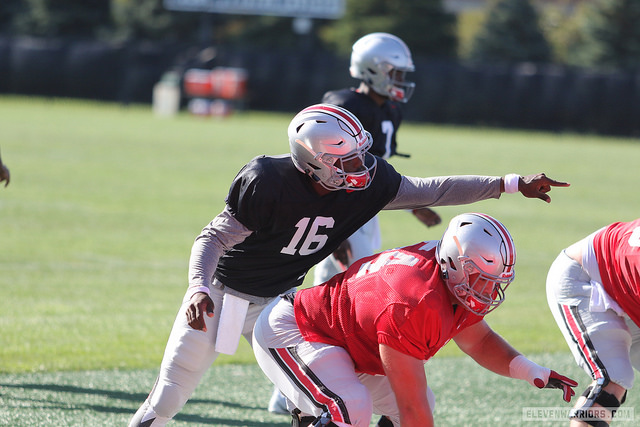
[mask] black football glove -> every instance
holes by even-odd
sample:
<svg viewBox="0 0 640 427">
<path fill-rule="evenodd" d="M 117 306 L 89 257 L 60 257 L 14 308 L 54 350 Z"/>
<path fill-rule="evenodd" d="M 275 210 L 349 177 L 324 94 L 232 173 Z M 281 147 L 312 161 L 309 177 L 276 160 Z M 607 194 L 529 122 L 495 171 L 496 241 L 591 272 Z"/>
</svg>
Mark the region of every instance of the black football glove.
<svg viewBox="0 0 640 427">
<path fill-rule="evenodd" d="M 570 402 L 572 398 L 575 394 L 573 387 L 577 387 L 578 383 L 572 379 L 559 374 L 553 370 L 550 371 L 549 379 L 545 385 L 542 379 L 537 378 L 533 381 L 537 387 L 541 389 L 544 388 L 555 388 L 563 390 L 563 401 Z"/>
</svg>

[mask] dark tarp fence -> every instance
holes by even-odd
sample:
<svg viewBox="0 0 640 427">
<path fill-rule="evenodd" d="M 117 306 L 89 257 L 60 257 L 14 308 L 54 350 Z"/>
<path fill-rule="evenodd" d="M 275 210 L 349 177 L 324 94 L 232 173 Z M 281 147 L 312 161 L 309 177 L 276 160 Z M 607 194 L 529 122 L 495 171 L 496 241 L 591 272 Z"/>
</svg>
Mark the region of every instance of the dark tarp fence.
<svg viewBox="0 0 640 427">
<path fill-rule="evenodd" d="M 417 84 L 415 94 L 405 109 L 406 120 L 426 122 L 560 131 L 564 130 L 630 136 L 640 135 L 640 73 L 626 72 L 597 72 L 553 65 L 520 64 L 513 66 L 484 65 L 476 66 L 427 58 L 415 58 L 417 72 L 410 76 Z M 0 38 L 0 93 L 82 98 L 129 103 L 151 103 L 153 87 L 169 69 L 183 71 L 188 66 L 184 53 L 195 47 L 169 43 L 137 42 L 116 45 L 96 41 L 44 39 L 26 37 Z M 335 57 L 327 52 L 236 49 L 217 47 L 214 66 L 245 68 L 248 73 L 248 89 L 244 107 L 250 109 L 296 112 L 305 106 L 319 102 L 324 91 L 358 84 L 348 75 L 348 59 Z"/>
</svg>

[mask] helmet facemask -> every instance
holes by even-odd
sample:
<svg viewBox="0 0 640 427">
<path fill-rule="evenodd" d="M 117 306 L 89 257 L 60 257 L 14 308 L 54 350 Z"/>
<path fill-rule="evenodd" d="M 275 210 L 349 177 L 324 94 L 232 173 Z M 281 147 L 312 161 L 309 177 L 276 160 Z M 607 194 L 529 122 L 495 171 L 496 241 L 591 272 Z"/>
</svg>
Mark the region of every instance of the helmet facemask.
<svg viewBox="0 0 640 427">
<path fill-rule="evenodd" d="M 477 315 L 484 316 L 499 306 L 505 300 L 505 290 L 514 278 L 513 272 L 505 277 L 498 276 L 484 272 L 468 257 L 460 256 L 458 259 L 463 268 L 465 279 L 462 283 L 455 284 L 451 284 L 445 279 L 452 292 L 456 299 L 462 303 L 467 309 Z"/>
<path fill-rule="evenodd" d="M 337 156 L 327 153 L 318 153 L 315 157 L 315 159 L 328 167 L 329 174 L 326 178 L 316 181 L 325 188 L 332 191 L 342 189 L 346 189 L 352 191 L 364 190 L 370 185 L 372 176 L 377 164 L 376 159 L 366 151 L 371 144 L 367 144 L 367 148 L 346 156 Z M 371 140 L 371 135 L 365 131 L 369 140 Z"/>
<path fill-rule="evenodd" d="M 385 67 L 380 68 L 390 68 L 385 79 L 376 81 L 371 80 L 367 83 L 375 92 L 396 102 L 407 103 L 413 94 L 415 87 L 415 83 L 411 81 L 406 81 L 405 77 L 407 73 L 413 71 L 413 69 L 404 69 L 394 68 L 389 64 L 385 64 Z"/>
</svg>

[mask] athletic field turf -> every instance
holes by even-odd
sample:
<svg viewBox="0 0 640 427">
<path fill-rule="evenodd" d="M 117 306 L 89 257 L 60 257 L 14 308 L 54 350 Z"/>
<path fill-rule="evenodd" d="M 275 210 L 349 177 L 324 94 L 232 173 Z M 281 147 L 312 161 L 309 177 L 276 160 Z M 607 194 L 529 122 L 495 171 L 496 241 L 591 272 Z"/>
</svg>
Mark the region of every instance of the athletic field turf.
<svg viewBox="0 0 640 427">
<path fill-rule="evenodd" d="M 0 150 L 13 178 L 8 188 L 0 187 L 0 426 L 123 426 L 151 388 L 170 328 L 186 286 L 188 256 L 194 237 L 222 208 L 228 187 L 238 169 L 255 155 L 287 153 L 286 127 L 293 114 L 242 112 L 223 120 L 197 118 L 184 114 L 172 119 L 156 119 L 148 106 L 126 106 L 79 101 L 0 96 Z M 564 133 L 556 134 L 406 123 L 399 132 L 400 150 L 413 156 L 391 160 L 397 169 L 408 175 L 490 174 L 546 172 L 550 177 L 571 182 L 570 189 L 553 189 L 551 205 L 514 194 L 468 206 L 436 208 L 445 223 L 427 230 L 406 212 L 382 212 L 383 249 L 441 237 L 450 217 L 464 211 L 481 211 L 497 217 L 511 230 L 518 252 L 516 280 L 507 291 L 507 301 L 486 320 L 517 348 L 535 360 L 580 380 L 580 393 L 588 379 L 575 365 L 545 303 L 544 284 L 547 269 L 560 249 L 612 221 L 635 219 L 639 214 L 638 172 L 640 141 Z M 556 419 L 548 425 L 564 425 L 563 411 L 568 409 L 557 390 L 538 390 L 523 382 L 501 378 L 482 370 L 450 344 L 427 365 L 428 380 L 438 399 L 435 415 L 440 425 L 543 425 L 542 417 Z M 173 425 L 253 426 L 287 425 L 287 419 L 264 411 L 272 389 L 257 368 L 248 346 L 244 342 L 236 355 L 219 358 Z M 626 409 L 640 408 L 638 396 L 631 390 Z M 638 425 L 637 418 L 618 425 Z"/>
</svg>

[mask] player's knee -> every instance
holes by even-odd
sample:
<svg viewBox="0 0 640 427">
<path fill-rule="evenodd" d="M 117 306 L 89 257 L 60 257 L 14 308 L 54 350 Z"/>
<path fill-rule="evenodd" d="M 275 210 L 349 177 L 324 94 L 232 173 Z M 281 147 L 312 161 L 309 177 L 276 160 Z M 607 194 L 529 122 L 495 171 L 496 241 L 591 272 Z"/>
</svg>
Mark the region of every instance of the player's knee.
<svg viewBox="0 0 640 427">
<path fill-rule="evenodd" d="M 367 395 L 357 399 L 352 399 L 345 402 L 348 411 L 348 415 L 350 420 L 350 424 L 355 425 L 366 425 L 365 420 L 368 424 L 373 414 L 373 403 L 370 396 Z"/>
<path fill-rule="evenodd" d="M 191 371 L 187 368 L 175 363 L 167 364 L 163 364 L 158 380 L 148 399 L 152 410 L 156 412 L 160 417 L 173 418 L 181 409 L 187 401 L 196 387 L 201 377 L 200 375 Z"/>
<path fill-rule="evenodd" d="M 597 380 L 588 387 L 584 392 L 576 405 L 570 412 L 569 418 L 582 421 L 594 427 L 607 427 L 617 411 L 626 398 L 626 390 L 620 386 L 604 378 Z M 621 395 L 620 400 L 615 394 Z"/>
<path fill-rule="evenodd" d="M 181 386 L 175 383 L 167 381 L 160 381 L 154 392 L 150 398 L 150 408 L 160 417 L 170 419 L 176 415 L 184 405 L 188 399 L 190 393 Z"/>
<path fill-rule="evenodd" d="M 205 371 L 211 364 L 215 358 L 214 354 L 214 350 L 210 334 L 191 329 L 186 331 L 170 345 L 168 345 L 163 361 L 163 366 L 178 366 L 184 370 L 194 372 Z"/>
</svg>

